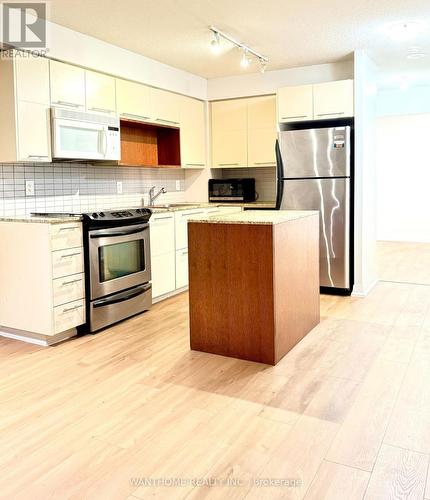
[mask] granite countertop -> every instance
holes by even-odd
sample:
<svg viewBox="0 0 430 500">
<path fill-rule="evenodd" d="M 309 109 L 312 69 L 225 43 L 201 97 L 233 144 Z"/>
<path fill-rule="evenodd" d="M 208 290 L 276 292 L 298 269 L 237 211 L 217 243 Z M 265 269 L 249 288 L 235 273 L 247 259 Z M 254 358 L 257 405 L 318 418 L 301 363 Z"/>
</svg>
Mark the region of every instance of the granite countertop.
<svg viewBox="0 0 430 500">
<path fill-rule="evenodd" d="M 204 223 L 227 224 L 245 224 L 268 225 L 273 225 L 285 223 L 294 220 L 310 216 L 318 215 L 318 211 L 304 211 L 282 210 L 272 210 L 258 211 L 249 210 L 235 214 L 216 215 L 191 218 L 188 222 Z"/>
<path fill-rule="evenodd" d="M 72 222 L 79 222 L 83 219 L 79 216 L 60 216 L 56 217 L 40 216 L 0 216 L 0 222 L 14 222 L 33 223 L 56 224 L 62 224 Z"/>
<path fill-rule="evenodd" d="M 152 213 L 170 212 L 203 208 L 229 207 L 252 208 L 275 208 L 275 202 L 260 202 L 238 203 L 213 203 L 208 202 L 194 203 L 188 203 L 184 202 L 184 204 L 180 206 L 166 207 L 157 206 L 155 207 L 145 207 L 150 209 L 154 212 Z"/>
<path fill-rule="evenodd" d="M 250 208 L 254 207 L 263 208 L 274 208 L 274 202 L 262 202 L 240 203 L 215 203 L 203 202 L 189 203 L 185 202 L 179 206 L 174 206 L 164 207 L 160 206 L 152 207 L 145 207 L 151 209 L 153 213 L 171 212 L 196 209 L 200 208 L 233 207 Z M 40 216 L 24 216 L 0 216 L 0 222 L 15 222 L 36 223 L 59 224 L 63 223 L 81 221 L 81 216 L 60 216 L 56 217 Z"/>
</svg>

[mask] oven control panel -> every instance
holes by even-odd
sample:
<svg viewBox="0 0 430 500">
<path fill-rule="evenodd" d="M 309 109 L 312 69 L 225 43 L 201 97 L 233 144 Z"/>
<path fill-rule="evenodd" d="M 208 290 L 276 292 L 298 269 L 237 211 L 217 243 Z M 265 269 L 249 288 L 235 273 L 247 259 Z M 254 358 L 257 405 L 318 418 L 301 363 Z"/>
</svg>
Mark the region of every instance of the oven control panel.
<svg viewBox="0 0 430 500">
<path fill-rule="evenodd" d="M 82 215 L 88 225 L 101 227 L 101 226 L 130 224 L 141 222 L 147 222 L 152 214 L 152 210 L 145 208 L 138 208 L 134 209 L 129 209 L 109 211 L 105 211 L 95 212 Z"/>
</svg>

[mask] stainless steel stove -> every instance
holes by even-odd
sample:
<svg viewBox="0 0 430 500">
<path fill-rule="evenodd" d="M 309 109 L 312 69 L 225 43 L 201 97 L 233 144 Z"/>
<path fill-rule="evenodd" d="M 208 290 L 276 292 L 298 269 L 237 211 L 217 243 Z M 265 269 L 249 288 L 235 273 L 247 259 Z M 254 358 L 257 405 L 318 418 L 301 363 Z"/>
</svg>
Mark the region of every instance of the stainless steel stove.
<svg viewBox="0 0 430 500">
<path fill-rule="evenodd" d="M 151 210 L 144 208 L 136 208 L 86 213 L 38 213 L 33 215 L 56 216 L 81 216 L 83 225 L 86 286 L 86 309 L 87 321 L 83 331 L 95 332 L 119 321 L 149 309 L 152 303 L 149 220 L 152 214 Z"/>
</svg>

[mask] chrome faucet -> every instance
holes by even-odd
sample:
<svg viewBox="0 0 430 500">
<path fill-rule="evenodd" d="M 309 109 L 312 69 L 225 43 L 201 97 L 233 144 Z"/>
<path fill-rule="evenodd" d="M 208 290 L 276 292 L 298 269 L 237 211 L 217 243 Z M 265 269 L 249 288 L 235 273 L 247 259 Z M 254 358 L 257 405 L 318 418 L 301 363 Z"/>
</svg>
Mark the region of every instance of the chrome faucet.
<svg viewBox="0 0 430 500">
<path fill-rule="evenodd" d="M 157 194 L 155 194 L 154 195 L 156 186 L 152 186 L 149 191 L 149 206 L 154 206 L 154 204 L 156 200 L 161 194 L 165 194 L 167 192 L 165 188 L 163 187 L 159 190 Z"/>
</svg>

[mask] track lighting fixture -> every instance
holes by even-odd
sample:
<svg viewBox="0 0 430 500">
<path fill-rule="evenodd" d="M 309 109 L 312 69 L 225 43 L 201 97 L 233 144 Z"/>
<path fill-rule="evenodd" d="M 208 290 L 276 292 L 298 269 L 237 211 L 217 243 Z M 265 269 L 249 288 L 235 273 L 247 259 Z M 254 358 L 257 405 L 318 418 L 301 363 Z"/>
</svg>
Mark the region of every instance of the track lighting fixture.
<svg viewBox="0 0 430 500">
<path fill-rule="evenodd" d="M 242 68 L 246 69 L 249 65 L 254 59 L 258 60 L 260 64 L 260 70 L 263 74 L 265 72 L 268 62 L 268 58 L 259 53 L 242 43 L 238 41 L 214 27 L 210 25 L 209 29 L 213 34 L 213 38 L 211 42 L 211 49 L 213 53 L 218 54 L 220 51 L 220 44 L 221 38 L 228 41 L 228 42 L 242 50 L 242 56 L 240 62 Z"/>
</svg>

